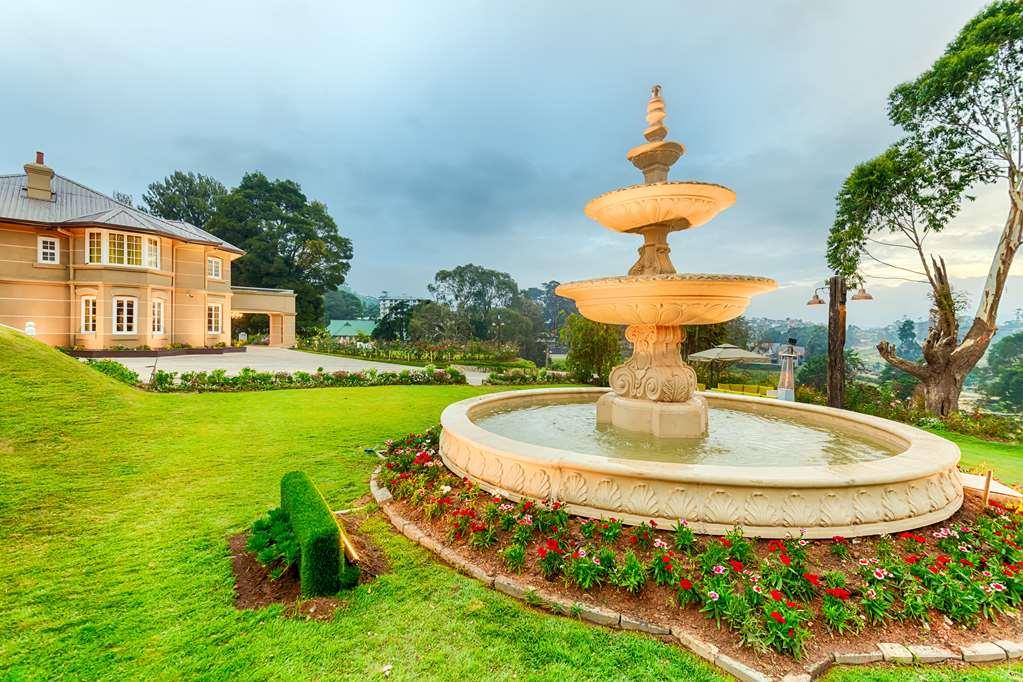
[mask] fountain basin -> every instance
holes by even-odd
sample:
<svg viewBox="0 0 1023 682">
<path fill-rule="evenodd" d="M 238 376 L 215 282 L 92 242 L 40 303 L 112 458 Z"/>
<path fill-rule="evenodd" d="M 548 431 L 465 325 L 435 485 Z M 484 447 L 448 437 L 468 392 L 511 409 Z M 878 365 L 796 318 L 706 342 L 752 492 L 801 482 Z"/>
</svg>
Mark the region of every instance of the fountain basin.
<svg viewBox="0 0 1023 682">
<path fill-rule="evenodd" d="M 606 388 L 572 388 L 500 392 L 451 404 L 442 414 L 441 457 L 453 472 L 471 479 L 487 490 L 513 499 L 560 499 L 574 514 L 599 518 L 616 517 L 631 525 L 652 519 L 667 527 L 684 518 L 696 532 L 720 534 L 740 525 L 748 536 L 790 537 L 805 529 L 806 538 L 850 537 L 898 532 L 945 520 L 961 507 L 963 495 L 957 467 L 960 450 L 950 441 L 910 426 L 870 416 L 825 407 L 709 392 L 699 394 L 711 407 L 712 428 L 715 411 L 752 413 L 755 418 L 778 419 L 806 426 L 808 439 L 830 431 L 848 434 L 879 449 L 869 460 L 838 463 L 742 465 L 744 451 L 722 454 L 724 463 L 704 464 L 673 461 L 671 453 L 656 460 L 603 455 L 511 438 L 487 429 L 476 422 L 504 409 L 581 404 L 589 413 Z M 757 434 L 750 433 L 749 448 L 756 448 Z M 799 448 L 794 446 L 791 461 L 798 461 Z"/>
<path fill-rule="evenodd" d="M 734 204 L 736 196 L 732 190 L 721 185 L 691 181 L 665 181 L 627 187 L 610 191 L 589 201 L 583 209 L 586 215 L 609 229 L 620 232 L 631 232 L 654 225 L 665 225 L 670 232 L 696 227 L 709 221 L 718 213 Z"/>
<path fill-rule="evenodd" d="M 558 295 L 574 300 L 580 313 L 586 318 L 608 324 L 673 326 L 713 324 L 730 320 L 742 314 L 749 305 L 752 296 L 775 289 L 777 285 L 773 279 L 753 276 L 686 273 L 662 274 L 612 277 L 563 283 L 556 290 Z"/>
</svg>

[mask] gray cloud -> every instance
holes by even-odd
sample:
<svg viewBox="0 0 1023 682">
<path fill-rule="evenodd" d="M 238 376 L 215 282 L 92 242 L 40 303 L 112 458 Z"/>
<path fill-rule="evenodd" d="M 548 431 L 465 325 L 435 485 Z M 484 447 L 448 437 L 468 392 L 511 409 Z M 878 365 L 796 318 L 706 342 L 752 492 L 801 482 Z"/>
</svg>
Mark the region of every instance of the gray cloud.
<svg viewBox="0 0 1023 682">
<path fill-rule="evenodd" d="M 356 245 L 350 283 L 368 294 L 384 289 L 422 293 L 435 270 L 469 261 L 507 270 L 526 286 L 551 278 L 564 280 L 621 273 L 633 260 L 638 238 L 611 233 L 585 219 L 581 208 L 593 195 L 640 180 L 623 156 L 640 138 L 648 86 L 660 81 L 666 90 L 671 136 L 689 147 L 673 176 L 720 182 L 738 191 L 738 204 L 701 229 L 671 237 L 677 265 L 683 269 L 764 274 L 790 286 L 757 301 L 750 312 L 783 317 L 802 314 L 808 283 L 826 275 L 823 253 L 836 188 L 854 164 L 879 152 L 899 134 L 887 124 L 883 105 L 892 86 L 924 70 L 984 0 L 822 2 L 786 0 L 755 4 L 733 0 L 709 7 L 663 1 L 637 6 L 612 2 L 434 3 L 388 2 L 362 3 L 179 0 L 128 4 L 114 0 L 58 0 L 8 7 L 0 49 L 7 106 L 0 151 L 3 168 L 16 171 L 39 147 L 58 171 L 102 190 L 142 194 L 147 184 L 177 169 L 201 171 L 232 185 L 250 169 L 297 180 L 310 196 L 322 200 Z M 969 225 L 1000 225 L 999 206 L 969 214 Z M 904 310 L 926 313 L 926 299 L 899 293 Z M 885 322 L 895 311 L 880 302 L 866 314 Z M 969 240 L 970 259 L 982 252 L 988 235 Z M 1015 277 L 1006 296 L 1006 310 L 1021 294 Z"/>
</svg>

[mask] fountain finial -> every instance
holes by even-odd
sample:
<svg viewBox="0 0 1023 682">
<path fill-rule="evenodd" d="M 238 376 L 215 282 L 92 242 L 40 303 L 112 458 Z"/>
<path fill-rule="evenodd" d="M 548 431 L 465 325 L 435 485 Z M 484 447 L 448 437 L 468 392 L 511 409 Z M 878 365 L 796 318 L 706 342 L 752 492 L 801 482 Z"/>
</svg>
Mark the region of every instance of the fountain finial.
<svg viewBox="0 0 1023 682">
<path fill-rule="evenodd" d="M 661 85 L 654 85 L 651 90 L 651 96 L 647 106 L 647 112 L 646 119 L 648 127 L 644 132 L 644 137 L 650 142 L 658 142 L 662 140 L 666 137 L 668 130 L 663 124 L 663 121 L 666 117 L 665 105 L 661 93 Z"/>
<path fill-rule="evenodd" d="M 663 123 L 666 116 L 665 104 L 661 95 L 662 89 L 658 83 L 651 88 L 651 95 L 647 105 L 646 121 L 648 125 L 643 134 L 647 141 L 629 151 L 626 157 L 643 173 L 646 184 L 666 182 L 669 169 L 685 151 L 684 146 L 676 142 L 665 140 L 669 129 Z"/>
</svg>

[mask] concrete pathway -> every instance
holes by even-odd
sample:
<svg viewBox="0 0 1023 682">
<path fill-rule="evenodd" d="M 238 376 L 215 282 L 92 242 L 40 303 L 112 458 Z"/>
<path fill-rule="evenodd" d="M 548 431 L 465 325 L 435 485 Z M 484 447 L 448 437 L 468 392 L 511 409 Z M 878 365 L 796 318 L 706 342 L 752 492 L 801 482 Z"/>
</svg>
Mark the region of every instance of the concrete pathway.
<svg viewBox="0 0 1023 682">
<path fill-rule="evenodd" d="M 282 348 L 270 348 L 262 346 L 249 346 L 245 353 L 229 353 L 221 355 L 186 355 L 159 357 L 113 358 L 138 373 L 141 380 L 148 381 L 152 373 L 154 364 L 161 370 L 177 372 L 224 370 L 229 374 L 236 374 L 245 367 L 259 371 L 314 372 L 320 367 L 329 372 L 340 371 L 356 371 L 374 368 L 383 371 L 415 370 L 420 368 L 403 365 L 318 354 Z M 459 367 L 466 374 L 468 382 L 473 385 L 480 385 L 487 374 Z"/>
</svg>

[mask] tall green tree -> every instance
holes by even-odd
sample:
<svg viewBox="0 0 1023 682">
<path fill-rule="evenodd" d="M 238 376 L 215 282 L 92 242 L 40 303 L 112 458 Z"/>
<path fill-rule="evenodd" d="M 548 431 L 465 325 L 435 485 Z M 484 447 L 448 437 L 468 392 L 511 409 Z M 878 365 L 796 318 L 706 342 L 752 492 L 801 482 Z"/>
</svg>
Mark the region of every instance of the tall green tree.
<svg viewBox="0 0 1023 682">
<path fill-rule="evenodd" d="M 589 320 L 578 314 L 573 314 L 568 316 L 560 332 L 561 339 L 568 347 L 566 365 L 579 381 L 607 385 L 610 372 L 621 360 L 621 333 L 619 327 Z"/>
<path fill-rule="evenodd" d="M 557 281 L 553 280 L 543 283 L 538 287 L 531 287 L 522 293 L 541 306 L 544 324 L 548 331 L 556 332 L 564 322 L 568 315 L 578 312 L 574 302 L 555 293 L 556 288 L 561 284 Z"/>
<path fill-rule="evenodd" d="M 879 245 L 912 249 L 920 267 L 897 266 L 898 270 L 930 285 L 933 304 L 930 330 L 922 346 L 922 363 L 905 359 L 887 340 L 878 345 L 879 354 L 889 363 L 921 380 L 925 408 L 941 416 L 956 410 L 965 377 L 984 354 L 996 330 L 997 310 L 1014 257 L 1023 242 L 1023 53 L 1023 1 L 1007 0 L 991 4 L 969 22 L 930 69 L 913 81 L 898 86 L 889 96 L 889 118 L 910 135 L 876 159 L 855 168 L 839 194 L 836 221 L 829 236 L 828 262 L 838 273 L 856 278 L 861 259 L 868 258 L 885 266 L 897 267 L 869 251 Z M 985 285 L 968 331 L 960 338 L 956 309 L 959 299 L 951 287 L 944 259 L 924 251 L 926 234 L 938 231 L 955 215 L 973 184 L 1005 182 L 1009 211 L 993 255 Z M 893 245 L 877 237 L 903 238 Z"/>
<path fill-rule="evenodd" d="M 409 338 L 414 341 L 438 342 L 442 341 L 461 342 L 468 340 L 470 333 L 468 325 L 464 317 L 458 315 L 446 304 L 434 302 L 427 302 L 416 306 L 412 310 L 408 325 Z"/>
<path fill-rule="evenodd" d="M 413 319 L 417 308 L 425 304 L 410 305 L 407 301 L 400 301 L 389 307 L 387 314 L 381 317 L 373 331 L 372 336 L 375 339 L 389 341 L 406 341 L 410 339 Z"/>
<path fill-rule="evenodd" d="M 205 229 L 216 210 L 218 201 L 228 193 L 227 188 L 215 178 L 192 172 L 176 171 L 164 179 L 150 184 L 142 199 L 145 209 L 153 215 L 172 220 L 180 220 Z"/>
<path fill-rule="evenodd" d="M 324 321 L 351 319 L 357 319 L 365 316 L 362 299 L 351 291 L 342 287 L 332 291 L 327 291 L 324 295 Z"/>
<path fill-rule="evenodd" d="M 510 305 L 519 292 L 518 286 L 512 277 L 508 274 L 472 264 L 465 264 L 449 270 L 438 271 L 428 289 L 439 302 L 446 304 L 467 320 L 475 338 L 485 340 L 493 338 L 494 332 L 490 325 L 490 314 L 493 309 Z"/>
<path fill-rule="evenodd" d="M 981 378 L 978 388 L 989 403 L 1007 410 L 1018 411 L 1023 409 L 1023 331 L 1001 339 L 992 346 L 987 358 L 987 366 L 980 372 Z"/>
<path fill-rule="evenodd" d="M 922 356 L 922 349 L 917 339 L 916 326 L 914 321 L 908 318 L 901 321 L 897 327 L 898 348 L 898 354 L 903 358 L 916 361 Z"/>
<path fill-rule="evenodd" d="M 816 355 L 809 358 L 798 368 L 796 379 L 797 383 L 811 386 L 820 392 L 827 392 L 828 364 L 826 355 Z M 855 350 L 848 348 L 845 352 L 845 383 L 849 385 L 866 366 Z"/>
<path fill-rule="evenodd" d="M 297 183 L 290 180 L 270 180 L 261 172 L 245 174 L 238 187 L 218 200 L 217 209 L 207 226 L 208 231 L 246 251 L 246 255 L 232 263 L 232 282 L 239 285 L 291 289 L 296 292 L 296 327 L 302 334 L 323 323 L 323 293 L 335 289 L 343 283 L 353 254 L 351 241 L 340 233 L 324 204 L 308 200 Z"/>
</svg>

